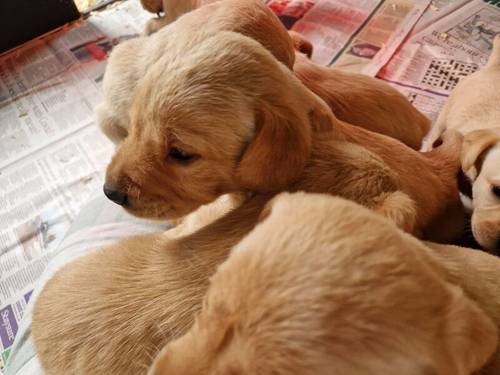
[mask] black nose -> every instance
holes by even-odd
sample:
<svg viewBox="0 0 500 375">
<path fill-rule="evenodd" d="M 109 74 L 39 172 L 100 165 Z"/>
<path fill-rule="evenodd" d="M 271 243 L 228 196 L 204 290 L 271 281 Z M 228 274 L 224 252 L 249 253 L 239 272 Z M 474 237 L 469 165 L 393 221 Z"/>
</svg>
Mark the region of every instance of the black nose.
<svg viewBox="0 0 500 375">
<path fill-rule="evenodd" d="M 127 194 L 119 190 L 110 187 L 106 185 L 103 186 L 103 191 L 107 198 L 119 205 L 123 206 L 127 206 L 128 204 L 128 199 Z"/>
</svg>

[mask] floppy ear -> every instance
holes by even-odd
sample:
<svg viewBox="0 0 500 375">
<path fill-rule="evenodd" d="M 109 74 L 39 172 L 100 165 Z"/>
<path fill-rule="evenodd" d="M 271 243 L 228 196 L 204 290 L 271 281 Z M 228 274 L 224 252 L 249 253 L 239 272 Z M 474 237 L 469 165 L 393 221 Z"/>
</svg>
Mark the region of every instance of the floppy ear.
<svg viewBox="0 0 500 375">
<path fill-rule="evenodd" d="M 496 128 L 494 129 L 483 129 L 470 132 L 464 138 L 461 156 L 462 168 L 467 177 L 473 181 L 475 180 L 480 172 L 481 162 L 481 157 L 485 151 L 486 151 L 495 144 L 500 142 L 500 128 Z"/>
<path fill-rule="evenodd" d="M 263 102 L 256 116 L 256 133 L 253 140 L 244 153 L 237 169 L 237 179 L 243 189 L 260 192 L 271 192 L 278 191 L 288 186 L 300 176 L 309 158 L 311 150 L 311 130 L 310 117 L 306 114 L 299 114 L 291 109 L 272 107 Z"/>
</svg>

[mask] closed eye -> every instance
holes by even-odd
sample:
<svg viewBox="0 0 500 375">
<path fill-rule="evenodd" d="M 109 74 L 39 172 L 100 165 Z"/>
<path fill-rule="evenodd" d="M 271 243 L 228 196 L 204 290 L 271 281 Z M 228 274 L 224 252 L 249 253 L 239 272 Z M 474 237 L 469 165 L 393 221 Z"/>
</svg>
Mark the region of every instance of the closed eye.
<svg viewBox="0 0 500 375">
<path fill-rule="evenodd" d="M 168 159 L 178 163 L 181 164 L 185 165 L 189 164 L 199 158 L 199 155 L 193 154 L 188 153 L 180 149 L 175 147 L 170 147 L 168 155 Z"/>
<path fill-rule="evenodd" d="M 496 186 L 494 184 L 492 187 L 492 192 L 496 197 L 500 198 L 500 186 Z"/>
</svg>

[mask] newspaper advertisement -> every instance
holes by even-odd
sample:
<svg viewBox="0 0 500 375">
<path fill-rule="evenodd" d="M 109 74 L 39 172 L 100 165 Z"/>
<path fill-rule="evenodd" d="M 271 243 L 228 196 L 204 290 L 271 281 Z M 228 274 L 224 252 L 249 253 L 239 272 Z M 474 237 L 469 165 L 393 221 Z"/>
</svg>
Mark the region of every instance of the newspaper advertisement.
<svg viewBox="0 0 500 375">
<path fill-rule="evenodd" d="M 102 100 L 101 83 L 108 54 L 114 46 L 123 40 L 139 35 L 147 19 L 152 16 L 142 10 L 138 2 L 130 1 L 90 16 L 88 20 L 15 50 L 0 59 L 0 353 L 0 375 L 8 358 L 21 319 L 35 284 L 51 258 L 51 254 L 64 236 L 71 223 L 91 194 L 102 185 L 105 167 L 113 151 L 113 146 L 98 129 L 95 123 L 94 108 Z"/>
<path fill-rule="evenodd" d="M 466 3 L 459 7 L 446 7 L 441 10 L 452 9 L 436 21 L 429 24 L 425 27 L 416 27 L 417 32 L 413 33 L 402 47 L 393 56 L 387 65 L 378 73 L 377 77 L 389 82 L 408 96 L 415 106 L 432 119 L 436 119 L 440 109 L 451 91 L 461 79 L 480 69 L 487 61 L 492 49 L 493 40 L 496 34 L 500 32 L 500 8 L 479 0 L 475 0 Z"/>
</svg>

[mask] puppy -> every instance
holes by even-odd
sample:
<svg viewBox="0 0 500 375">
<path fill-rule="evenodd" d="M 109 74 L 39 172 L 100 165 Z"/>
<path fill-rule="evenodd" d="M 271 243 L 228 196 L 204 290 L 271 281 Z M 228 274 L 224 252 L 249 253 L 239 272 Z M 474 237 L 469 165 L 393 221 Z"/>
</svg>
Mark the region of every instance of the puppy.
<svg viewBox="0 0 500 375">
<path fill-rule="evenodd" d="M 304 86 L 287 67 L 280 63 L 264 48 L 254 40 L 233 32 L 219 32 L 198 43 L 196 48 L 184 49 L 182 57 L 165 54 L 149 69 L 138 85 L 131 110 L 131 128 L 128 136 L 121 144 L 108 168 L 104 191 L 109 198 L 137 216 L 167 219 L 183 216 L 223 194 L 236 192 L 273 193 L 286 189 L 330 193 L 352 199 L 393 219 L 399 226 L 412 233 L 437 240 L 447 241 L 436 234 L 455 238 L 463 223 L 457 222 L 454 229 L 442 232 L 437 225 L 451 222 L 442 215 L 460 207 L 455 175 L 458 169 L 459 140 L 451 133 L 443 146 L 429 154 L 421 154 L 390 138 L 338 121 L 323 101 Z M 434 226 L 436 233 L 428 232 Z"/>
<path fill-rule="evenodd" d="M 307 56 L 312 54 L 312 45 L 299 34 L 292 31 L 290 32 L 295 48 L 306 55 L 297 52 L 294 67 L 294 71 L 298 78 L 310 89 L 324 100 L 339 119 L 375 132 L 387 135 L 397 139 L 412 148 L 417 150 L 421 147 L 423 138 L 430 129 L 430 120 L 416 109 L 402 94 L 383 81 L 364 75 L 321 66 L 310 61 Z"/>
<path fill-rule="evenodd" d="M 213 276 L 200 313 L 187 333 L 164 348 L 149 371 L 149 375 L 236 374 L 313 374 L 322 375 L 418 374 L 465 375 L 482 368 L 497 346 L 497 328 L 483 310 L 460 289 L 434 270 L 434 261 L 423 244 L 397 230 L 388 222 L 351 202 L 323 195 L 297 194 L 283 194 L 276 198 L 266 219 L 238 244 Z M 452 257 L 445 265 L 462 264 Z"/>
<path fill-rule="evenodd" d="M 464 145 L 462 152 L 462 169 L 464 173 L 472 183 L 472 216 L 471 221 L 473 234 L 478 243 L 487 250 L 499 252 L 500 248 L 500 171 L 499 167 L 500 163 L 500 91 L 498 87 L 500 83 L 500 34 L 494 39 L 494 46 L 488 62 L 484 68 L 464 79 L 456 86 L 440 114 L 436 123 L 424 143 L 423 150 L 429 150 L 445 129 L 455 129 L 465 134 Z"/>
<path fill-rule="evenodd" d="M 105 101 L 97 108 L 98 122 L 102 130 L 113 142 L 118 143 L 126 137 L 130 126 L 129 111 L 134 91 L 140 79 L 154 62 L 165 53 L 182 55 L 186 45 L 193 46 L 209 32 L 226 30 L 239 32 L 256 40 L 268 49 L 276 58 L 287 66 L 294 69 L 298 77 L 314 92 L 327 102 L 340 120 L 398 139 L 413 148 L 418 149 L 424 133 L 429 129 L 428 120 L 421 114 L 400 94 L 385 83 L 370 77 L 320 67 L 298 55 L 298 63 L 294 65 L 295 58 L 294 45 L 300 51 L 313 51 L 310 43 L 298 34 L 292 32 L 290 37 L 278 19 L 260 0 L 223 0 L 209 6 L 203 6 L 183 17 L 149 38 L 141 38 L 124 42 L 113 51 L 110 57 L 104 78 L 103 86 Z"/>
<path fill-rule="evenodd" d="M 231 248 L 254 227 L 262 209 L 268 200 L 266 196 L 256 196 L 246 200 L 238 207 L 214 221 L 213 214 L 189 216 L 180 226 L 160 234 L 131 238 L 92 252 L 67 265 L 55 274 L 44 287 L 35 303 L 33 314 L 32 335 L 38 356 L 46 375 L 107 375 L 112 374 L 129 375 L 145 373 L 160 348 L 183 333 L 192 325 L 194 314 L 199 311 L 203 297 L 208 286 L 208 278 L 215 272 L 215 268 L 225 260 Z"/>
<path fill-rule="evenodd" d="M 140 79 L 144 76 L 149 68 L 163 55 L 168 53 L 174 59 L 178 56 L 182 56 L 185 50 L 195 48 L 200 40 L 211 34 L 224 30 L 239 32 L 258 41 L 271 52 L 280 61 L 291 69 L 294 63 L 295 55 L 292 41 L 287 32 L 272 11 L 259 0 L 221 0 L 213 4 L 209 4 L 187 14 L 150 37 L 141 37 L 123 42 L 114 49 L 109 59 L 103 81 L 104 102 L 96 108 L 97 121 L 100 127 L 107 137 L 117 144 L 127 136 L 130 125 L 130 118 L 129 114 L 134 92 Z"/>
<path fill-rule="evenodd" d="M 183 335 L 193 323 L 193 315 L 200 311 L 202 299 L 208 286 L 208 279 L 227 257 L 231 249 L 252 229 L 259 218 L 265 218 L 269 210 L 262 210 L 268 200 L 266 196 L 255 196 L 213 223 L 199 223 L 201 228 L 192 234 L 187 231 L 177 238 L 169 233 L 132 238 L 94 252 L 65 266 L 47 283 L 36 302 L 33 316 L 32 335 L 39 358 L 47 375 L 64 374 L 139 374 L 151 364 L 153 356 L 170 341 Z M 479 363 L 491 340 L 490 334 L 481 337 L 485 318 L 474 319 L 474 307 L 453 288 L 440 281 L 414 259 L 425 255 L 421 245 L 404 257 L 400 240 L 393 242 L 395 238 L 406 237 L 393 229 L 385 230 L 389 226 L 355 205 L 335 199 L 339 206 L 332 210 L 327 200 L 316 211 L 304 204 L 296 204 L 297 214 L 303 212 L 286 233 L 301 233 L 306 228 L 312 228 L 336 239 L 341 261 L 350 263 L 339 270 L 345 277 L 338 277 L 341 282 L 350 275 L 357 275 L 367 282 L 370 276 L 349 271 L 358 265 L 362 269 L 375 259 L 373 281 L 379 287 L 359 290 L 371 302 L 380 303 L 380 294 L 375 294 L 380 288 L 379 272 L 384 268 L 384 244 L 389 244 L 388 259 L 397 268 L 401 262 L 409 283 L 401 283 L 400 274 L 386 286 L 414 296 L 410 304 L 392 303 L 395 312 L 408 312 L 402 317 L 419 327 L 428 322 L 426 326 L 411 332 L 411 340 L 401 335 L 410 329 L 406 325 L 385 333 L 396 319 L 394 315 L 382 316 L 382 322 L 391 324 L 380 333 L 380 338 L 402 338 L 403 343 L 389 346 L 389 355 L 408 360 L 410 368 L 418 363 L 440 365 L 444 347 L 449 351 L 449 367 L 465 363 L 472 368 L 472 363 Z M 447 260 L 443 263 L 450 282 L 460 284 L 469 296 L 479 302 L 498 324 L 497 274 L 500 261 L 483 253 L 465 251 L 443 247 L 438 250 Z M 415 307 L 420 306 L 425 311 L 435 303 L 439 295 L 442 306 L 449 306 L 454 314 L 433 314 L 426 321 Z M 450 336 L 441 334 L 425 348 L 420 340 L 431 336 L 438 321 Z M 307 243 L 326 245 L 315 237 L 307 235 L 300 237 L 300 249 L 308 250 Z M 465 312 L 471 307 L 471 314 L 460 313 L 453 302 L 453 295 L 464 303 Z M 480 375 L 497 375 L 493 361 Z M 422 292 L 421 284 L 414 285 L 413 277 L 424 282 L 429 296 Z M 451 319 L 471 336 L 453 330 Z M 307 262 L 323 263 L 323 257 L 306 257 Z M 401 294 L 386 300 L 407 301 Z M 364 253 L 361 257 L 348 256 L 351 251 Z M 163 366 L 164 351 L 155 365 Z M 474 262 L 461 261 L 468 256 L 477 257 Z M 355 292 L 354 301 L 364 303 Z M 313 314 L 309 304 L 303 312 Z M 371 353 L 365 348 L 366 359 L 371 359 Z M 311 271 L 303 282 L 317 274 Z M 369 364 L 384 366 L 383 360 Z M 406 235 L 410 245 L 417 241 Z M 381 280 L 388 280 L 385 271 Z M 361 230 L 366 236 L 356 236 Z M 361 340 L 355 347 L 361 350 Z M 474 332 L 469 330 L 472 320 Z M 278 213 L 275 206 L 271 215 Z M 357 322 L 361 317 L 346 322 Z M 352 246 L 352 240 L 361 246 Z M 328 272 L 328 281 L 334 272 Z M 388 310 L 383 304 L 381 312 Z M 317 269 L 325 270 L 320 263 Z M 212 216 L 202 216 L 212 221 Z M 406 358 L 406 350 L 412 350 Z M 294 352 L 302 358 L 302 352 Z"/>
</svg>

